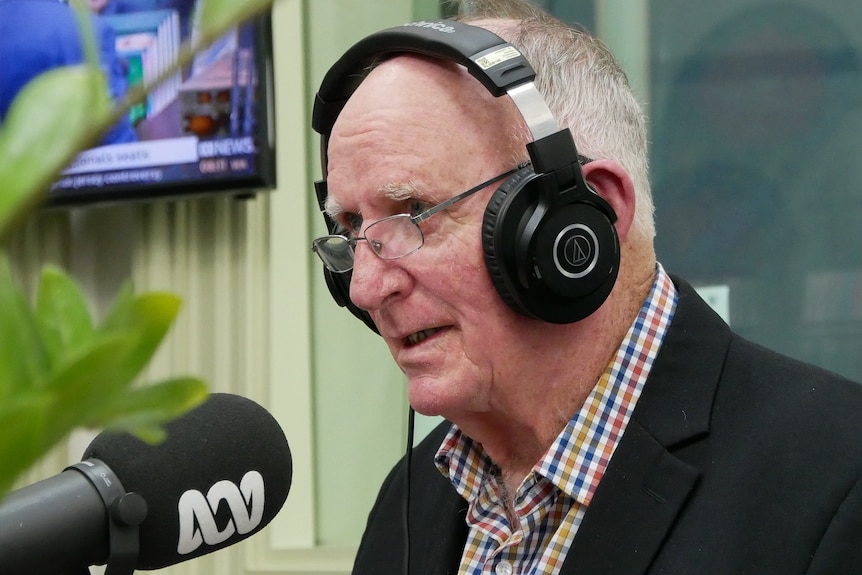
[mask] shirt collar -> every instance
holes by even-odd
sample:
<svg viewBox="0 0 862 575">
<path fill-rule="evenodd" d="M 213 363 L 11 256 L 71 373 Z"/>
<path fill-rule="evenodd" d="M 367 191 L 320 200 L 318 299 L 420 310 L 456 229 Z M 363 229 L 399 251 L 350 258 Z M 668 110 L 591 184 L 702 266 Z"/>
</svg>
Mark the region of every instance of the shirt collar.
<svg viewBox="0 0 862 575">
<path fill-rule="evenodd" d="M 617 352 L 579 411 L 572 418 L 534 468 L 522 488 L 544 479 L 583 504 L 588 504 L 624 432 L 675 310 L 677 299 L 676 289 L 661 265 L 657 263 L 654 283 L 637 317 L 630 327 Z M 477 497 L 485 477 L 495 466 L 480 444 L 472 440 L 453 424 L 437 452 L 435 462 L 441 473 L 449 478 L 459 494 L 469 502 Z"/>
</svg>

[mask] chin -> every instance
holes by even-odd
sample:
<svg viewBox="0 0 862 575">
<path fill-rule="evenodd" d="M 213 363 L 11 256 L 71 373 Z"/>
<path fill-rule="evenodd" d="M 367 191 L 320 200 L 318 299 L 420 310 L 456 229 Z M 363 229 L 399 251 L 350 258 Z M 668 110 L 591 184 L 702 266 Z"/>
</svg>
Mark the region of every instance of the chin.
<svg viewBox="0 0 862 575">
<path fill-rule="evenodd" d="M 454 382 L 459 381 L 455 378 L 449 377 L 444 378 L 428 376 L 410 378 L 408 385 L 408 400 L 413 409 L 418 413 L 425 416 L 441 416 L 447 419 L 447 414 L 462 411 L 468 407 L 469 398 L 465 387 Z"/>
<path fill-rule="evenodd" d="M 412 408 L 418 413 L 425 416 L 438 416 L 442 415 L 448 402 L 443 398 L 436 394 L 430 394 L 422 391 L 414 392 L 412 385 L 408 394 L 408 400 Z"/>
</svg>

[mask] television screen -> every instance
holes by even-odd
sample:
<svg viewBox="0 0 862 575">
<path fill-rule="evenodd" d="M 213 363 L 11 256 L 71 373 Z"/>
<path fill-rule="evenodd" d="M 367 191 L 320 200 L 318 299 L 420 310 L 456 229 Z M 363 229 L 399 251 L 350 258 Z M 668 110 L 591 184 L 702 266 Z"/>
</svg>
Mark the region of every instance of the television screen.
<svg viewBox="0 0 862 575">
<path fill-rule="evenodd" d="M 171 75 L 105 135 L 97 147 L 82 152 L 52 185 L 47 202 L 49 206 L 75 205 L 220 193 L 246 194 L 275 186 L 272 100 L 271 21 L 266 15 L 235 28 L 198 54 L 188 67 Z M 196 0 L 87 0 L 99 49 L 99 58 L 113 98 L 121 98 L 129 88 L 162 75 L 183 42 L 196 37 Z M 77 63 L 82 60 L 80 33 L 71 8 L 60 0 L 0 0 L 0 51 L 0 122 L 15 92 L 37 73 L 58 65 Z"/>
</svg>

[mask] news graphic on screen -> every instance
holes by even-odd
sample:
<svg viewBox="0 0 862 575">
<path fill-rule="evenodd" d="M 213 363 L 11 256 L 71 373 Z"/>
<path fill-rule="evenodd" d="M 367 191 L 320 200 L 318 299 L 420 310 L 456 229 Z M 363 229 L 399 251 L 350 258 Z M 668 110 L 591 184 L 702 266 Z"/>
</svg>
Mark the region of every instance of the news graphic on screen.
<svg viewBox="0 0 862 575">
<path fill-rule="evenodd" d="M 145 101 L 131 109 L 128 115 L 105 135 L 99 145 L 79 154 L 50 189 L 48 205 L 55 206 L 190 196 L 211 193 L 235 193 L 244 195 L 274 187 L 274 133 L 272 109 L 271 24 L 267 14 L 233 29 L 197 55 L 191 65 L 173 74 L 149 93 Z M 130 88 L 163 75 L 176 57 L 182 43 L 197 36 L 196 14 L 197 0 L 88 0 L 99 48 L 100 62 L 107 76 L 112 98 L 120 99 Z M 42 0 L 15 0 L 56 11 L 72 9 L 66 4 Z M 31 34 L 47 19 L 56 24 L 61 20 L 54 13 L 40 17 L 37 13 L 30 18 Z M 32 51 L 47 44 L 33 42 Z"/>
</svg>

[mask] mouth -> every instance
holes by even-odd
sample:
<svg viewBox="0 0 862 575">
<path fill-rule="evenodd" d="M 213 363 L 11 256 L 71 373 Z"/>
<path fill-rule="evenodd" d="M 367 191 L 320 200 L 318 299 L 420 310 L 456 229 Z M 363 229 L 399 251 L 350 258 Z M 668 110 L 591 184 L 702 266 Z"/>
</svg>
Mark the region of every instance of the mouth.
<svg viewBox="0 0 862 575">
<path fill-rule="evenodd" d="M 406 338 L 407 343 L 409 347 L 415 346 L 424 341 L 428 338 L 440 332 L 444 328 L 431 328 L 414 333 L 410 335 Z"/>
</svg>

